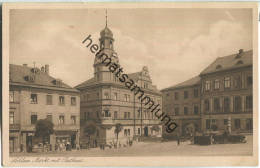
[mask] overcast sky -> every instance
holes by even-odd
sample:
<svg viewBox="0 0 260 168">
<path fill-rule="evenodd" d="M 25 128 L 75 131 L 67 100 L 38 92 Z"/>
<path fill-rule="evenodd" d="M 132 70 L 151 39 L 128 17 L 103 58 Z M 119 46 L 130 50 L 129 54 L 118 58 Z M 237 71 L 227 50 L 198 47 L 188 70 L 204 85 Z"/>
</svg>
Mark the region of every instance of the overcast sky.
<svg viewBox="0 0 260 168">
<path fill-rule="evenodd" d="M 214 60 L 218 57 L 236 53 L 241 47 L 245 50 L 252 49 L 252 13 L 250 9 L 108 9 L 108 26 L 113 32 L 115 41 L 114 45 L 115 49 L 118 54 L 120 63 L 126 73 L 133 73 L 141 70 L 143 66 L 148 66 L 149 71 L 154 84 L 160 89 L 174 85 L 197 75 Z M 99 33 L 105 26 L 105 9 L 87 9 L 63 10 L 59 9 L 45 10 L 36 10 L 22 9 L 20 10 L 12 10 L 10 14 L 10 63 L 19 64 L 27 63 L 29 66 L 33 66 L 34 60 L 38 67 L 48 64 L 50 65 L 50 74 L 55 77 L 59 78 L 69 85 L 74 86 L 84 81 L 93 77 L 93 70 L 94 56 L 81 42 L 91 33 L 94 43 L 98 43 Z"/>
</svg>

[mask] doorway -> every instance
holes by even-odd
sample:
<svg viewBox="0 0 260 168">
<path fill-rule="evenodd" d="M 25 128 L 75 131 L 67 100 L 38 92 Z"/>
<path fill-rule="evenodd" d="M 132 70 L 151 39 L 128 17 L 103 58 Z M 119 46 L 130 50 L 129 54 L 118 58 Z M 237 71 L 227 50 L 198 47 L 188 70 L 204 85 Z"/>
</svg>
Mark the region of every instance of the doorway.
<svg viewBox="0 0 260 168">
<path fill-rule="evenodd" d="M 144 136 L 148 136 L 148 127 L 146 127 L 148 126 L 144 127 Z"/>
</svg>

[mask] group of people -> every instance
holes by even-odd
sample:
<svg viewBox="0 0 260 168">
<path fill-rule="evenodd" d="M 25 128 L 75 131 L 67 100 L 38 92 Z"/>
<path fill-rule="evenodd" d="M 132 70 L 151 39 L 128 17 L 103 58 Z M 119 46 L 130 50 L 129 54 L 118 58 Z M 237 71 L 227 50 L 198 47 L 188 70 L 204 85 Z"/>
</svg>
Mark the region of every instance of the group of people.
<svg viewBox="0 0 260 168">
<path fill-rule="evenodd" d="M 109 142 L 109 144 L 102 143 L 100 144 L 100 148 L 101 150 L 105 150 L 106 145 L 108 148 L 109 146 L 109 149 L 113 148 L 115 149 L 123 147 L 131 147 L 133 144 L 133 140 L 129 139 L 127 139 L 125 143 L 121 143 L 121 141 L 115 141 Z"/>
<path fill-rule="evenodd" d="M 58 140 L 57 141 L 55 145 L 55 151 L 71 151 L 72 147 L 71 143 L 69 141 L 63 140 L 62 141 Z"/>
</svg>

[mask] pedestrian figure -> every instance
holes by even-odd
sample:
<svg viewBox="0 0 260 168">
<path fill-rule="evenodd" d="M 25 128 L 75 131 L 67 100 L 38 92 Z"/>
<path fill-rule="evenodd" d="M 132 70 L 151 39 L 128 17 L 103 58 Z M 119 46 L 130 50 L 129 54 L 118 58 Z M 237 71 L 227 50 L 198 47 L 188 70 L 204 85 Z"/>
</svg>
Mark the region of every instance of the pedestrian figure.
<svg viewBox="0 0 260 168">
<path fill-rule="evenodd" d="M 178 133 L 177 135 L 177 144 L 179 147 L 180 143 L 180 138 Z"/>
</svg>

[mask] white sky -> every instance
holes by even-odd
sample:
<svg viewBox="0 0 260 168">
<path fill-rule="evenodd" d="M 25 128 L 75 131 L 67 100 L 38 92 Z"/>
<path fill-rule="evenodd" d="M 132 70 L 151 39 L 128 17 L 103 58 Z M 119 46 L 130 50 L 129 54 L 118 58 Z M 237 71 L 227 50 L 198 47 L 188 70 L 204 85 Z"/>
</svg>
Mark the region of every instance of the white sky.
<svg viewBox="0 0 260 168">
<path fill-rule="evenodd" d="M 148 66 L 153 83 L 160 89 L 165 88 L 186 80 L 198 74 L 207 66 L 218 57 L 236 53 L 241 47 L 245 50 L 252 49 L 252 11 L 249 9 L 108 9 L 108 27 L 112 30 L 115 40 L 114 46 L 119 58 L 120 63 L 124 69 L 124 72 L 131 73 L 136 72 L 141 70 L 143 66 Z M 74 86 L 94 76 L 93 71 L 94 56 L 81 42 L 91 33 L 94 43 L 98 43 L 99 34 L 105 25 L 105 10 L 101 9 L 39 10 L 22 10 L 12 10 L 10 14 L 10 63 L 17 64 L 27 63 L 29 66 L 33 66 L 33 61 L 39 67 L 45 64 L 50 64 L 50 72 L 52 76 L 59 78 L 69 85 Z"/>
</svg>

